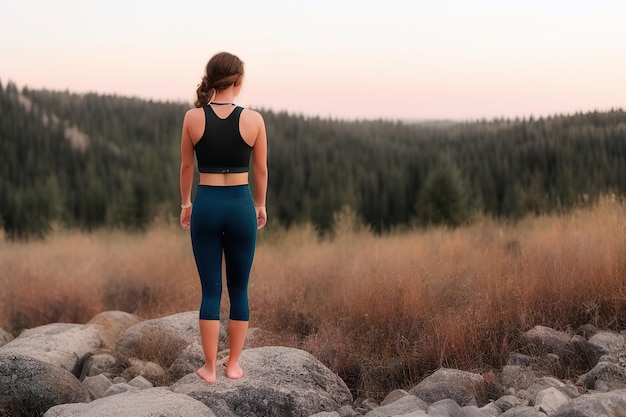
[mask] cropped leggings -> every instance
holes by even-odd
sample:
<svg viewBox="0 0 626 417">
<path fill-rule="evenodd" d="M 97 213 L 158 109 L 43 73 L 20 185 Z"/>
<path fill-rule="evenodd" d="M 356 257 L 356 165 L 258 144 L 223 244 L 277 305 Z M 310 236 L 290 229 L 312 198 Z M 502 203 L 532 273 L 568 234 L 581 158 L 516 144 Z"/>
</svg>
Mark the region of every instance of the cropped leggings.
<svg viewBox="0 0 626 417">
<path fill-rule="evenodd" d="M 227 288 L 230 301 L 230 319 L 245 321 L 249 321 L 248 283 L 256 244 L 257 222 L 255 208 L 248 185 L 230 186 L 218 186 L 198 185 L 190 223 L 192 247 L 201 283 L 202 295 L 200 310 L 200 320 L 219 320 L 222 291 L 222 258 L 225 262 Z"/>
</svg>

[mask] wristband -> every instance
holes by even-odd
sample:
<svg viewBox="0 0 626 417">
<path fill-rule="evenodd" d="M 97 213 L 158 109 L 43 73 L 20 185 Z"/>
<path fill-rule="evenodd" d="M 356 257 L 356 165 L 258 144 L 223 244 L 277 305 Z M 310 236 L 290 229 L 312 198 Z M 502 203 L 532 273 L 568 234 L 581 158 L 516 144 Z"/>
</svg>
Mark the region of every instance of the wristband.
<svg viewBox="0 0 626 417">
<path fill-rule="evenodd" d="M 189 205 L 185 205 L 181 204 L 181 209 L 184 209 L 192 207 L 192 203 L 187 204 Z"/>
</svg>

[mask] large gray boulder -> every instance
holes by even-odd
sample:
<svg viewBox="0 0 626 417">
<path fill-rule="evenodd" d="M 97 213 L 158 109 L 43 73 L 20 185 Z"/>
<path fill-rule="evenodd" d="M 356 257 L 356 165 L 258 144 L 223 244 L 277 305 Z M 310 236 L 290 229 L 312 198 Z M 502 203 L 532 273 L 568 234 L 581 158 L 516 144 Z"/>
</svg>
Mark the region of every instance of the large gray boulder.
<svg viewBox="0 0 626 417">
<path fill-rule="evenodd" d="M 616 364 L 608 362 L 599 362 L 595 367 L 578 379 L 577 384 L 586 387 L 586 388 L 604 392 L 612 390 L 626 388 L 626 369 Z"/>
<path fill-rule="evenodd" d="M 624 335 L 608 331 L 600 331 L 589 338 L 589 344 L 593 346 L 598 353 L 599 356 L 606 355 L 616 355 L 626 349 L 626 341 Z"/>
<path fill-rule="evenodd" d="M 13 417 L 28 416 L 39 416 L 50 407 L 60 404 L 80 402 L 89 400 L 89 394 L 77 378 L 65 369 L 37 359 L 24 355 L 0 352 L 0 415 Z"/>
<path fill-rule="evenodd" d="M 549 353 L 556 354 L 560 359 L 568 361 L 574 359 L 576 351 L 571 342 L 571 336 L 566 333 L 547 327 L 538 325 L 522 334 L 526 342 Z"/>
<path fill-rule="evenodd" d="M 539 392 L 548 388 L 556 388 L 571 398 L 578 396 L 576 388 L 557 379 L 550 377 L 537 377 L 530 367 L 526 367 L 511 365 L 507 365 L 502 368 L 501 376 L 503 386 L 513 389 L 519 399 L 526 403 L 534 404 L 536 397 Z"/>
<path fill-rule="evenodd" d="M 621 417 L 626 416 L 626 390 L 617 390 L 605 393 L 585 394 L 576 398 L 559 408 L 553 417 Z"/>
<path fill-rule="evenodd" d="M 169 367 L 180 354 L 190 345 L 200 340 L 198 321 L 199 317 L 197 311 L 190 311 L 155 319 L 142 321 L 126 329 L 119 337 L 115 345 L 115 353 L 122 362 L 132 358 L 155 362 L 164 367 Z M 228 338 L 225 326 L 221 326 L 220 341 L 218 348 L 220 350 L 227 348 Z"/>
<path fill-rule="evenodd" d="M 204 403 L 217 415 L 221 417 L 289 416 L 294 417 L 306 417 L 324 411 L 334 411 L 345 405 L 353 403 L 351 393 L 343 381 L 309 353 L 297 349 L 273 346 L 247 349 L 242 352 L 240 363 L 246 375 L 242 378 L 237 380 L 228 379 L 224 374 L 225 359 L 218 363 L 218 380 L 212 384 L 206 382 L 193 373 L 182 378 L 170 388 L 174 392 L 188 395 Z"/>
<path fill-rule="evenodd" d="M 184 417 L 188 416 L 199 417 L 217 417 L 210 409 L 200 402 L 188 396 L 174 393 L 161 386 L 160 388 L 151 388 L 135 392 L 130 391 L 98 399 L 89 403 L 60 405 L 50 408 L 43 417 L 177 417 Z"/>
<path fill-rule="evenodd" d="M 418 397 L 430 404 L 445 399 L 451 399 L 461 406 L 470 405 L 471 402 L 477 398 L 479 393 L 484 385 L 484 380 L 481 375 L 460 370 L 445 368 L 440 368 L 434 373 L 423 380 L 409 391 L 409 393 Z"/>
<path fill-rule="evenodd" d="M 24 355 L 62 368 L 71 372 L 77 376 L 81 376 L 82 364 L 85 358 L 106 346 L 106 340 L 103 330 L 100 326 L 62 323 L 54 323 L 23 331 L 18 337 L 0 348 L 0 353 L 9 354 Z"/>
</svg>

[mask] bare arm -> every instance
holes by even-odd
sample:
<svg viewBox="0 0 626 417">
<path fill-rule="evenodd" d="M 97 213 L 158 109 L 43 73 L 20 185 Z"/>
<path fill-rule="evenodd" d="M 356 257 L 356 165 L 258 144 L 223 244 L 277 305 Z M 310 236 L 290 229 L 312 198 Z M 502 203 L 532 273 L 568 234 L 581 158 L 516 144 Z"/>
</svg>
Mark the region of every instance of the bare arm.
<svg viewBox="0 0 626 417">
<path fill-rule="evenodd" d="M 189 228 L 190 219 L 192 210 L 191 205 L 191 193 L 193 176 L 194 158 L 194 146 L 189 131 L 189 125 L 191 117 L 190 111 L 188 111 L 185 116 L 183 123 L 181 138 L 181 158 L 180 181 L 181 203 L 181 209 L 180 222 L 182 227 L 186 229 Z"/>
<path fill-rule="evenodd" d="M 253 161 L 254 187 L 255 192 L 254 199 L 254 203 L 256 207 L 258 226 L 259 229 L 263 227 L 267 221 L 266 203 L 266 199 L 268 180 L 267 153 L 267 138 L 264 120 L 260 114 L 256 113 L 258 116 L 258 129 L 256 138 L 253 147 L 252 155 Z"/>
</svg>

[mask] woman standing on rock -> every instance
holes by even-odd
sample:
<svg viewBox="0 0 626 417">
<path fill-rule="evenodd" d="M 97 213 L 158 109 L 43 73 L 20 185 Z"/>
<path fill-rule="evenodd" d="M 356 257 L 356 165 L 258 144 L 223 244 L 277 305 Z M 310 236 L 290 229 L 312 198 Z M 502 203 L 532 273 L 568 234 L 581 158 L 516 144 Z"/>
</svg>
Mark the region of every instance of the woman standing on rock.
<svg viewBox="0 0 626 417">
<path fill-rule="evenodd" d="M 196 107 L 185 114 L 182 130 L 180 186 L 182 199 L 180 221 L 182 227 L 190 230 L 193 252 L 201 282 L 202 296 L 199 318 L 200 334 L 206 362 L 196 373 L 208 382 L 216 381 L 216 362 L 220 325 L 220 303 L 222 292 L 222 258 L 225 262 L 227 287 L 230 301 L 228 332 L 230 340 L 230 353 L 226 368 L 226 376 L 234 379 L 242 377 L 244 373 L 239 364 L 239 359 L 246 337 L 249 319 L 248 282 L 255 250 L 257 230 L 267 224 L 266 195 L 268 175 L 267 162 L 267 141 L 264 120 L 258 112 L 237 106 L 234 102 L 241 89 L 244 73 L 243 62 L 236 56 L 225 51 L 213 56 L 206 66 L 206 72 L 197 89 Z M 191 200 L 194 160 L 194 153 L 197 160 L 200 175 L 193 206 Z M 253 162 L 254 198 L 250 191 L 248 179 L 250 154 Z"/>
</svg>

